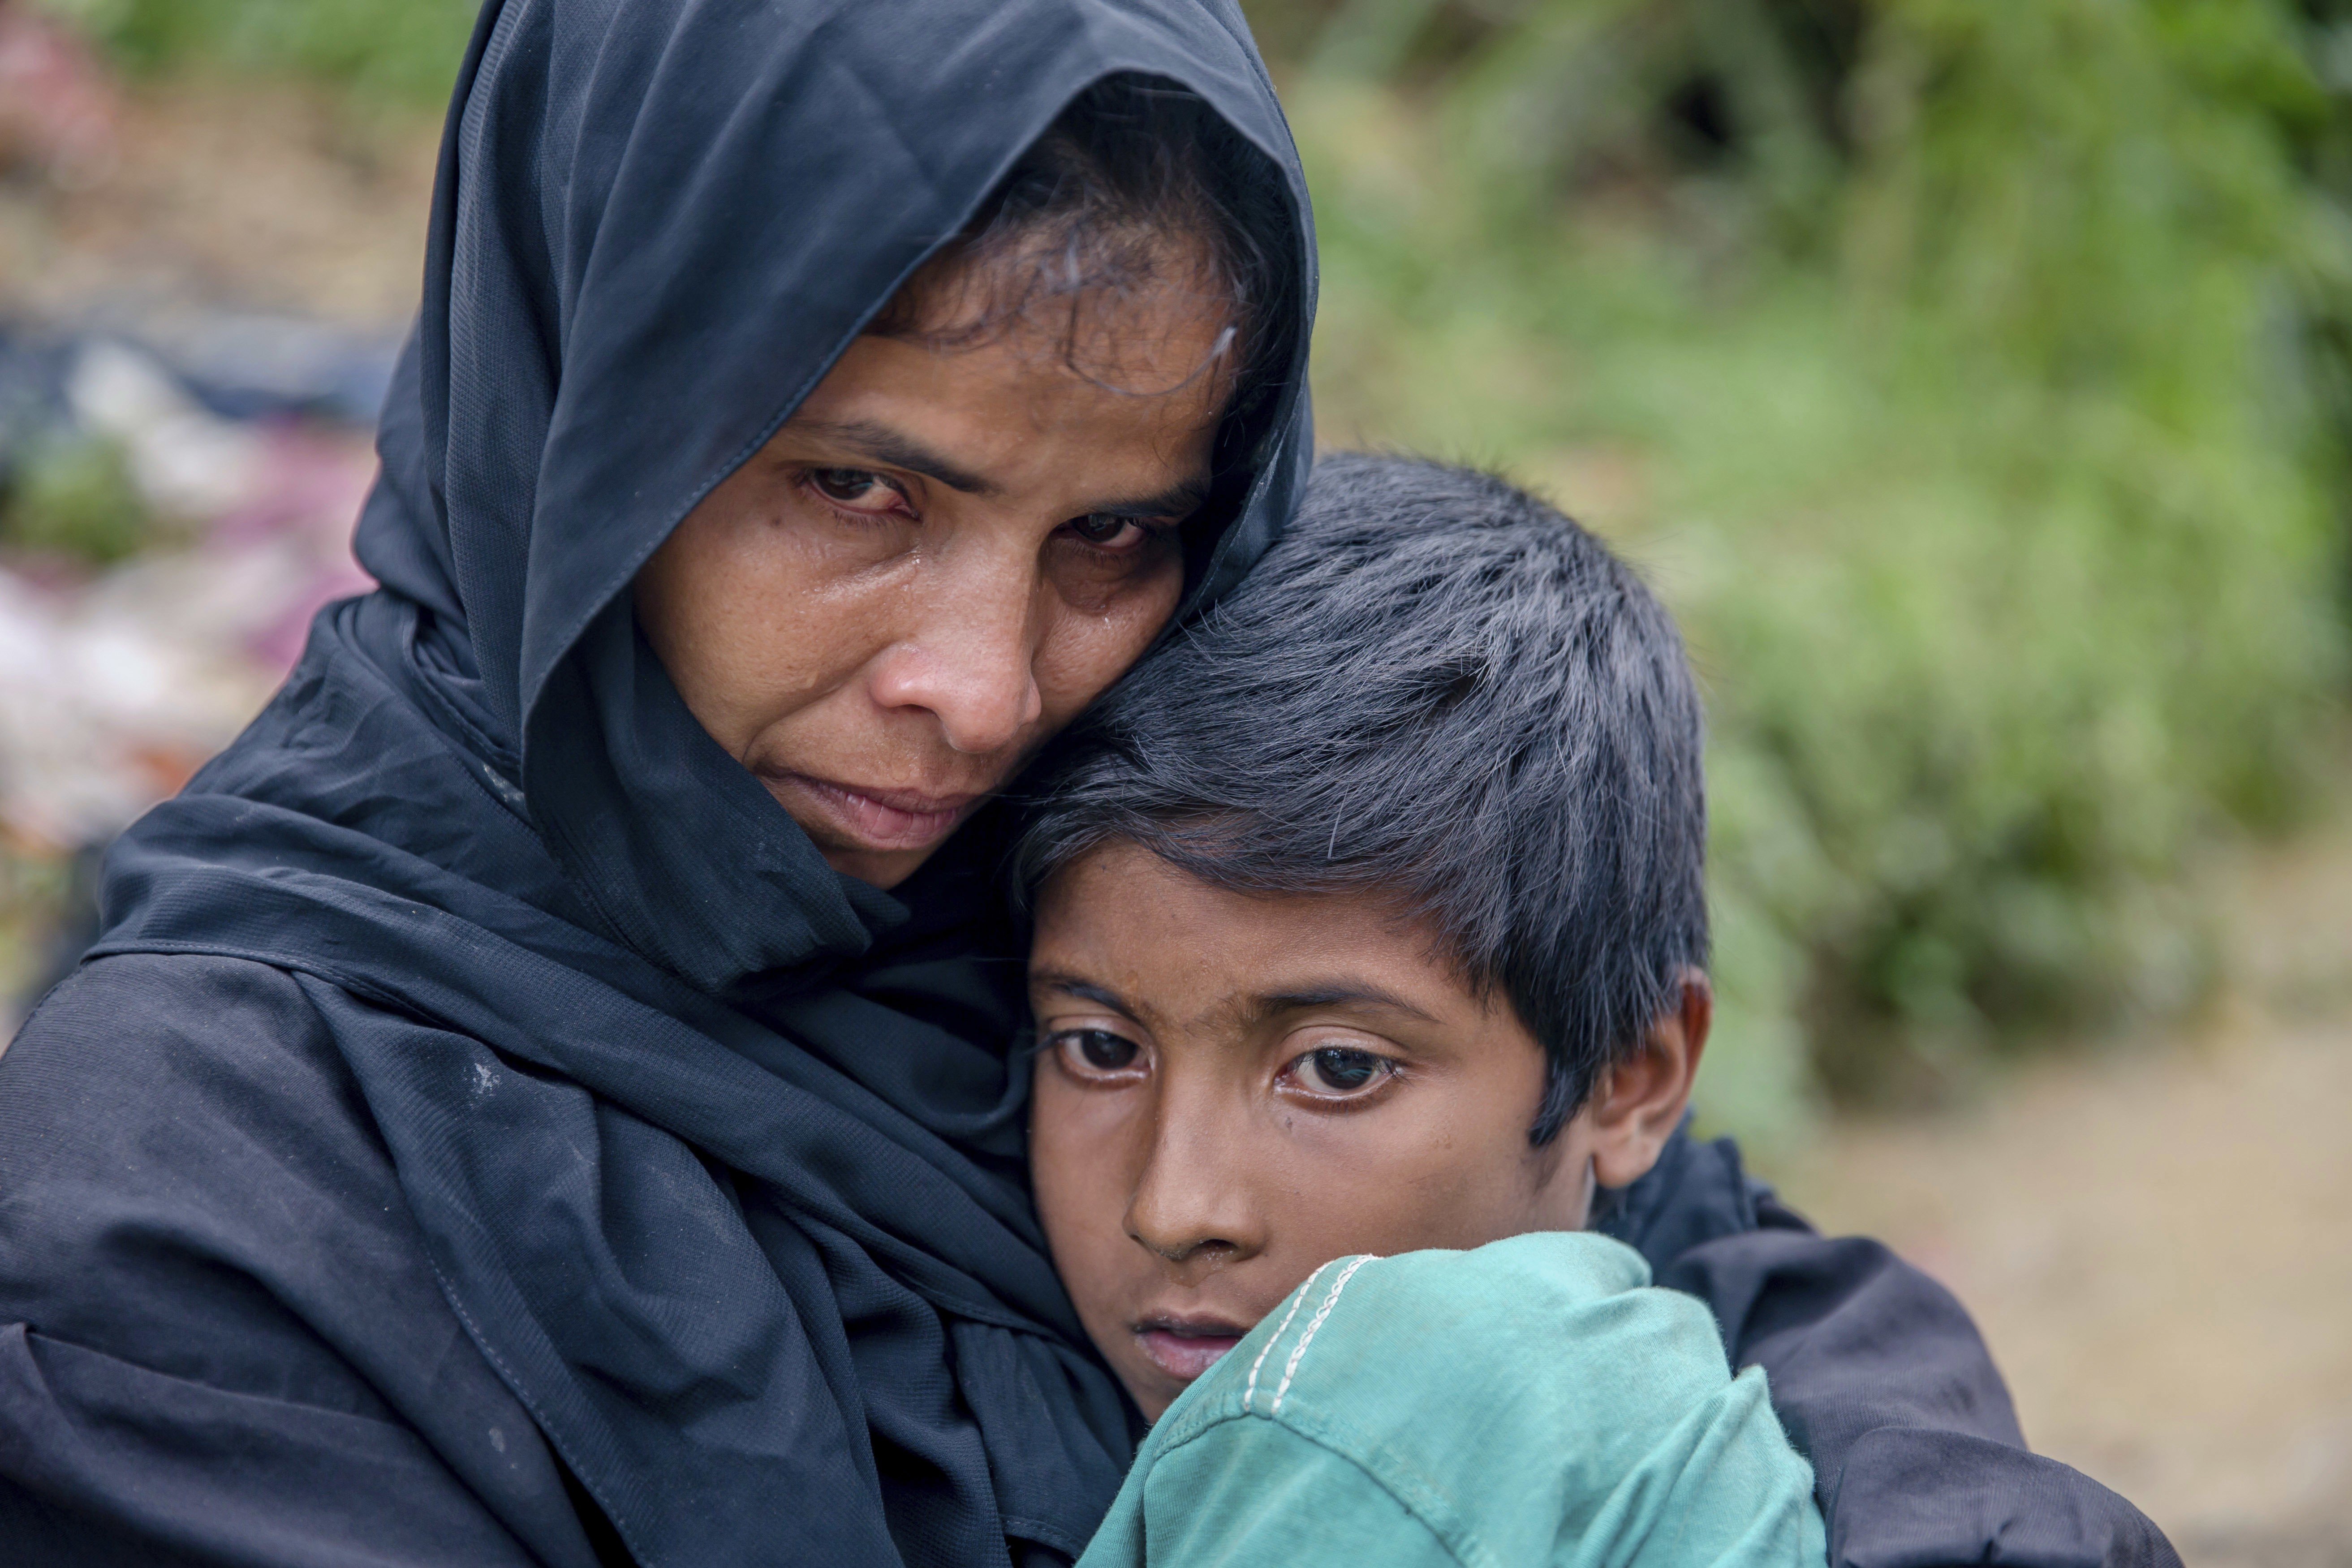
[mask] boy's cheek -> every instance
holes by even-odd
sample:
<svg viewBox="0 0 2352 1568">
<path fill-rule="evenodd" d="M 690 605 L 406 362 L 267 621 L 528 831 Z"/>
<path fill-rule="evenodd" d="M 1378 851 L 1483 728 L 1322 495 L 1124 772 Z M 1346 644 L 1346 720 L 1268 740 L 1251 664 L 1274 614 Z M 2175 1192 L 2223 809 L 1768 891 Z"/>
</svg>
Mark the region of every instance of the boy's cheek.
<svg viewBox="0 0 2352 1568">
<path fill-rule="evenodd" d="M 1052 1261 L 1085 1331 L 1131 1394 L 1149 1410 L 1173 1394 L 1157 1388 L 1157 1372 L 1138 1352 L 1128 1328 L 1156 1283 L 1148 1257 L 1125 1233 L 1123 1205 L 1101 1201 L 1110 1184 L 1099 1176 L 1087 1177 L 1082 1155 L 1059 1164 L 1051 1157 L 1035 1162 L 1033 1182 Z M 1054 1179 L 1060 1171 L 1075 1173 L 1067 1184 Z"/>
<path fill-rule="evenodd" d="M 1033 1089 L 1030 1146 L 1033 1182 L 1042 1208 L 1049 1193 L 1055 1194 L 1055 1204 L 1087 1201 L 1099 1207 L 1117 1202 L 1118 1179 L 1127 1172 L 1136 1118 L 1128 1095 L 1074 1088 L 1051 1064 L 1040 1063 Z"/>
<path fill-rule="evenodd" d="M 1084 1307 L 1086 1299 L 1102 1293 L 1107 1267 L 1125 1245 L 1123 1194 L 1128 1190 L 1126 1139 L 1122 1135 L 1127 1118 L 1097 1101 L 1116 1098 L 1052 1085 L 1050 1068 L 1040 1068 L 1032 1121 L 1031 1154 L 1033 1193 L 1052 1254 L 1072 1298 Z"/>
<path fill-rule="evenodd" d="M 1386 1256 L 1427 1249 L 1467 1249 L 1546 1226 L 1537 1220 L 1523 1131 L 1513 1121 L 1496 1137 L 1496 1129 L 1477 1124 L 1386 1128 L 1376 1137 L 1367 1117 L 1364 1126 L 1350 1128 L 1343 1121 L 1283 1175 L 1287 1193 L 1273 1240 L 1282 1255 L 1306 1270 L 1332 1258 L 1367 1252 Z"/>
</svg>

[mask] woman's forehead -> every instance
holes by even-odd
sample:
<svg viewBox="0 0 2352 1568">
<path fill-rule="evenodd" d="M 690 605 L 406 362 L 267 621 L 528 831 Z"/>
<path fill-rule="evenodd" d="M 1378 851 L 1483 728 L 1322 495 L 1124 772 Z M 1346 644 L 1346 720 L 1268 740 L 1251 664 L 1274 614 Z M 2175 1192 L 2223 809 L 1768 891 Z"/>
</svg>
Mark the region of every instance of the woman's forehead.
<svg viewBox="0 0 2352 1568">
<path fill-rule="evenodd" d="M 1069 367 L 1046 346 L 1013 335 L 972 347 L 942 352 L 902 340 L 869 337 L 855 342 L 770 444 L 779 455 L 818 456 L 835 463 L 864 462 L 914 474 L 982 501 L 1053 491 L 1063 496 L 1073 514 L 1099 510 L 1132 515 L 1187 515 L 1206 500 L 1218 411 L 1214 386 L 1196 382 L 1155 395 L 1108 386 Z M 1198 331 L 1172 350 L 1168 379 L 1181 382 L 1181 369 L 1210 339 Z"/>
</svg>

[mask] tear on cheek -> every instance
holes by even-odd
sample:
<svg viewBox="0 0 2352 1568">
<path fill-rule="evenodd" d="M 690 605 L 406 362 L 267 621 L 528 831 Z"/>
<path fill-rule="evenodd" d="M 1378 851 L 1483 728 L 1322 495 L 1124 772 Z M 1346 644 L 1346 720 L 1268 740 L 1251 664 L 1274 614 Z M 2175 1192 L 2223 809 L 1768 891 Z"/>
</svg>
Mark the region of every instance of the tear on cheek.
<svg viewBox="0 0 2352 1568">
<path fill-rule="evenodd" d="M 1081 564 L 1061 576 L 1057 584 L 1064 601 L 1072 608 L 1090 616 L 1132 616 L 1148 625 L 1146 641 L 1173 612 L 1182 587 L 1181 559 L 1172 551 L 1154 551 L 1150 556 L 1092 565 Z"/>
<path fill-rule="evenodd" d="M 1093 605 L 1071 602 L 1039 648 L 1034 674 L 1043 700 L 1047 736 L 1058 730 L 1136 664 L 1174 613 L 1175 595 L 1171 592 L 1162 605 L 1122 597 Z"/>
</svg>

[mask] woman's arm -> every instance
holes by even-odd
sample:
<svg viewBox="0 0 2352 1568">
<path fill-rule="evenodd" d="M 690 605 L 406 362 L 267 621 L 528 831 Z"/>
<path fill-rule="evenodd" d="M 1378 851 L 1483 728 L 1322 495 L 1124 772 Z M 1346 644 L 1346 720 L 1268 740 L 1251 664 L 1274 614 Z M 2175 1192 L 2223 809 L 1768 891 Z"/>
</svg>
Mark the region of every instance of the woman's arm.
<svg viewBox="0 0 2352 1568">
<path fill-rule="evenodd" d="M 2005 1386 L 1972 1321 L 1949 1292 L 1876 1241 L 1824 1237 L 1744 1172 L 1730 1140 L 1698 1144 L 1679 1131 L 1651 1174 L 1622 1194 L 1601 1226 L 1644 1253 L 1659 1284 L 1696 1295 L 1711 1307 L 1733 1366 L 1766 1368 L 1776 1414 L 1813 1468 L 1834 1568 L 1886 1568 L 1992 1562 L 2021 1568 L 2179 1568 L 2179 1556 L 2156 1525 L 2126 1500 L 2077 1471 L 2028 1451 Z"/>
<path fill-rule="evenodd" d="M 57 987 L 0 1059 L 0 1559 L 14 1568 L 194 1564 L 261 1568 L 468 1563 L 488 1568 L 592 1568 L 597 1558 L 557 1459 L 444 1301 L 389 1157 L 305 993 L 281 971 L 229 958 L 133 954 L 93 961 Z"/>
<path fill-rule="evenodd" d="M 227 1563 L 269 1568 L 348 1563 L 528 1565 L 533 1562 L 413 1429 L 401 1423 L 178 1378 L 17 1325 L 0 1326 L 0 1536 L 6 1562 L 27 1568 L 130 1564 L 151 1568 Z"/>
</svg>

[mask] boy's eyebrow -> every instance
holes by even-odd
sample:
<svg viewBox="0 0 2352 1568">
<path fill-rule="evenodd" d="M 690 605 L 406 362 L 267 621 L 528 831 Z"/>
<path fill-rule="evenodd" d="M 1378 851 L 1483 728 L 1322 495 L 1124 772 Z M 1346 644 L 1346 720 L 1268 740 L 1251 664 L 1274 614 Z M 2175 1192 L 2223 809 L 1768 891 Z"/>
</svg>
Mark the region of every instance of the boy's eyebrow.
<svg viewBox="0 0 2352 1568">
<path fill-rule="evenodd" d="M 1432 1024 L 1441 1022 L 1431 1014 L 1385 988 L 1366 981 L 1344 979 L 1315 986 L 1260 994 L 1255 1001 L 1253 1010 L 1260 1018 L 1290 1012 L 1341 1005 L 1369 1006 L 1403 1014 Z"/>
<path fill-rule="evenodd" d="M 1033 984 L 1101 1005 L 1132 1021 L 1138 1021 L 1132 1009 L 1116 993 L 1097 984 L 1073 976 L 1053 972 L 1036 972 L 1031 975 Z"/>
</svg>

